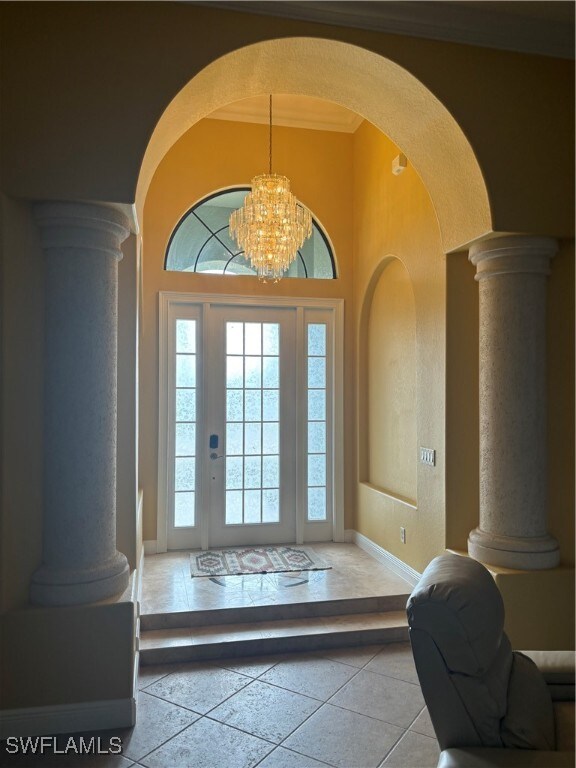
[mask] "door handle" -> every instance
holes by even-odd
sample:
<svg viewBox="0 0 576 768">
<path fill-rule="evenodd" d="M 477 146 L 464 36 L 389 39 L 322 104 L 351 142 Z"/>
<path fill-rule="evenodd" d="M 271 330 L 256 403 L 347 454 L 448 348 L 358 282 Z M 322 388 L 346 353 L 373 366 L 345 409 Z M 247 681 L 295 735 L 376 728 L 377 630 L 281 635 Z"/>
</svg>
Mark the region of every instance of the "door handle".
<svg viewBox="0 0 576 768">
<path fill-rule="evenodd" d="M 211 453 L 210 454 L 210 459 L 213 460 L 220 459 L 226 457 L 223 455 L 218 455 L 217 453 L 213 452 Z"/>
</svg>

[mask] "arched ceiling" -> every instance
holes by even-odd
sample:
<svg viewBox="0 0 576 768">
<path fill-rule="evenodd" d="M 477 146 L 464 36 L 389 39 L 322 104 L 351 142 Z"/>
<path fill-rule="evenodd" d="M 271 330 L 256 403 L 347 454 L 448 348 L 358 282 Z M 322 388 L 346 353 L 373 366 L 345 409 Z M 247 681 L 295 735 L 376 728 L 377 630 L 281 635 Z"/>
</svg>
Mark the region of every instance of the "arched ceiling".
<svg viewBox="0 0 576 768">
<path fill-rule="evenodd" d="M 480 167 L 466 137 L 447 109 L 418 79 L 394 62 L 357 46 L 331 40 L 307 38 L 287 38 L 267 41 L 241 48 L 216 60 L 206 67 L 183 88 L 166 108 L 153 133 L 145 154 L 138 183 L 136 202 L 139 218 L 150 181 L 159 163 L 170 148 L 193 124 L 217 110 L 239 100 L 267 93 L 290 93 L 330 100 L 368 120 L 385 133 L 406 155 L 426 186 L 437 214 L 445 251 L 455 250 L 489 232 L 492 228 L 487 190 Z"/>
</svg>

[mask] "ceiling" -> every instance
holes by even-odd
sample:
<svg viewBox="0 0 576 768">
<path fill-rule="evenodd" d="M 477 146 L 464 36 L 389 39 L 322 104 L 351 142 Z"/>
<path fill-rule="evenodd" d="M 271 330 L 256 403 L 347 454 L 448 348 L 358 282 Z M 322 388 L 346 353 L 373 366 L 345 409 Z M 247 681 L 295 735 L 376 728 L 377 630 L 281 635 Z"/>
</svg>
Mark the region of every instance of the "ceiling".
<svg viewBox="0 0 576 768">
<path fill-rule="evenodd" d="M 346 26 L 404 35 L 455 42 L 492 48 L 574 59 L 575 23 L 575 0 L 457 0 L 412 0 L 401 2 L 393 0 L 341 0 L 337 2 L 306 0 L 240 1 L 206 0 L 192 4 L 224 8 L 245 12 L 313 21 L 340 26 Z"/>
<path fill-rule="evenodd" d="M 273 125 L 331 131 L 353 133 L 363 121 L 361 116 L 333 102 L 301 95 L 273 94 Z M 266 124 L 269 122 L 269 95 L 261 95 L 232 103 L 212 113 L 207 117 L 214 119 Z"/>
</svg>

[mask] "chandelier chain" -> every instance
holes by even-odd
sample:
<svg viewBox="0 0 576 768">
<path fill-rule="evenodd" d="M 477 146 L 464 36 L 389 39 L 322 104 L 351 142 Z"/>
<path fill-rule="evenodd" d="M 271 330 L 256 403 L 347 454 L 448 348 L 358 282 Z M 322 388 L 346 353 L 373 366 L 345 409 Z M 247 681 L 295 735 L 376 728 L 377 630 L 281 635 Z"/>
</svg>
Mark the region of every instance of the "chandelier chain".
<svg viewBox="0 0 576 768">
<path fill-rule="evenodd" d="M 269 96 L 269 174 L 272 174 L 272 93 Z"/>
</svg>

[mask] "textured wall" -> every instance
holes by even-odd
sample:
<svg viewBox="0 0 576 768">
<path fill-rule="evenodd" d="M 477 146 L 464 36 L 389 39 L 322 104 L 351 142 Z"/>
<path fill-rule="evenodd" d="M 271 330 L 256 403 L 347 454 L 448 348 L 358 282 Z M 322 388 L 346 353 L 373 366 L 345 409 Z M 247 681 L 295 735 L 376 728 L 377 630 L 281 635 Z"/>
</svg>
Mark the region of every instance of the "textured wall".
<svg viewBox="0 0 576 768">
<path fill-rule="evenodd" d="M 366 481 L 371 470 L 366 438 L 372 425 L 373 414 L 366 405 L 373 399 L 360 396 L 358 400 L 359 459 L 359 476 L 356 529 L 419 571 L 444 548 L 445 504 L 444 496 L 445 474 L 445 263 L 437 220 L 428 193 L 411 165 L 399 176 L 392 175 L 391 164 L 398 150 L 369 123 L 363 123 L 355 134 L 354 149 L 354 210 L 355 306 L 358 325 L 358 344 L 360 361 L 357 373 L 359 394 L 369 373 L 369 349 L 365 343 L 368 338 L 371 308 L 380 275 L 386 276 L 390 256 L 399 259 L 407 273 L 413 293 L 415 320 L 415 437 L 417 446 L 436 449 L 436 467 L 417 464 L 418 456 L 413 457 L 410 466 L 416 474 L 416 490 L 412 497 L 418 504 L 407 504 L 401 493 L 385 493 Z M 400 526 L 406 527 L 407 543 L 400 544 Z"/>
<path fill-rule="evenodd" d="M 368 329 L 367 389 L 359 387 L 360 392 L 368 394 L 368 478 L 369 483 L 397 496 L 403 497 L 416 503 L 417 481 L 416 344 L 416 317 L 413 291 L 407 270 L 397 258 L 386 261 L 371 300 Z"/>
</svg>

